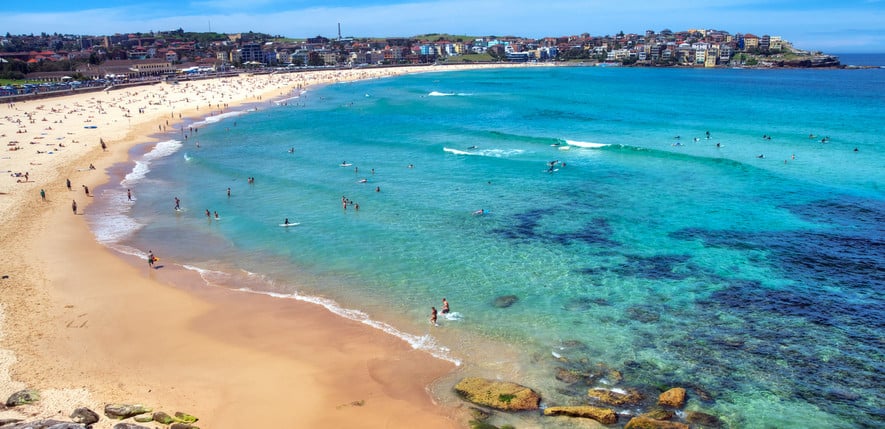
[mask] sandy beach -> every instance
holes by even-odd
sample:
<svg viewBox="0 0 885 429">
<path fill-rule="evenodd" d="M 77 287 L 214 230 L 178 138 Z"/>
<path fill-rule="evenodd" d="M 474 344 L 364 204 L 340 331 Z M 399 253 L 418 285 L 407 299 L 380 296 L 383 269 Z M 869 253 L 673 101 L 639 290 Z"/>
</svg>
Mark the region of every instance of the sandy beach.
<svg viewBox="0 0 885 429">
<path fill-rule="evenodd" d="M 97 243 L 85 220 L 93 197 L 86 192 L 108 181 L 107 168 L 127 160 L 132 146 L 180 134 L 179 121 L 232 110 L 243 104 L 285 98 L 299 88 L 334 82 L 385 77 L 396 74 L 456 69 L 425 67 L 260 75 L 150 85 L 0 105 L 0 141 L 6 149 L 0 157 L 0 237 L 9 249 L 0 256 L 0 398 L 26 388 L 38 390 L 44 397 L 38 404 L 0 410 L 0 418 L 66 418 L 77 407 L 86 406 L 100 413 L 107 403 L 139 403 L 171 414 L 179 410 L 198 416 L 202 428 L 285 427 L 399 427 L 456 428 L 465 426 L 464 411 L 435 406 L 427 387 L 455 367 L 412 348 L 405 342 L 367 326 L 336 316 L 317 305 L 207 287 L 196 273 L 179 268 L 174 261 L 161 260 L 164 269 L 150 270 L 145 261 L 116 253 Z M 114 422 L 103 417 L 95 428 L 110 428 Z"/>
</svg>

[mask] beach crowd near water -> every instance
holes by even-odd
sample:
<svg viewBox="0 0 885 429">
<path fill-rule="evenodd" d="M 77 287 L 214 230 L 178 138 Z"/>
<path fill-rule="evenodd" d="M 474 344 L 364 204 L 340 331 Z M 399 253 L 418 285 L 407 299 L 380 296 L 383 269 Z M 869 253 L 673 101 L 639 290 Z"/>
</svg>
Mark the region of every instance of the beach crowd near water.
<svg viewBox="0 0 885 429">
<path fill-rule="evenodd" d="M 0 419 L 66 418 L 76 407 L 99 409 L 112 402 L 135 402 L 172 411 L 183 410 L 202 418 L 203 427 L 288 427 L 296 414 L 302 427 L 382 427 L 390 419 L 412 427 L 439 428 L 460 427 L 450 412 L 435 408 L 425 386 L 452 368 L 451 363 L 439 361 L 373 329 L 337 317 L 314 305 L 299 303 L 278 303 L 271 299 L 196 289 L 194 274 L 170 267 L 145 271 L 144 260 L 119 255 L 97 244 L 83 217 L 97 195 L 89 191 L 110 180 L 108 167 L 126 161 L 135 145 L 188 135 L 183 120 L 222 114 L 248 104 L 259 107 L 316 85 L 413 73 L 482 67 L 469 65 L 454 67 L 414 67 L 239 76 L 174 84 L 168 83 L 5 103 L 0 114 L 0 139 L 6 148 L 0 160 L 0 213 L 2 241 L 11 248 L 0 257 L 2 298 L 0 302 L 0 395 L 6 397 L 25 388 L 40 391 L 41 401 L 0 411 Z M 111 423 L 104 419 L 92 427 L 109 428 Z M 292 394 L 306 399 L 293 405 Z"/>
</svg>

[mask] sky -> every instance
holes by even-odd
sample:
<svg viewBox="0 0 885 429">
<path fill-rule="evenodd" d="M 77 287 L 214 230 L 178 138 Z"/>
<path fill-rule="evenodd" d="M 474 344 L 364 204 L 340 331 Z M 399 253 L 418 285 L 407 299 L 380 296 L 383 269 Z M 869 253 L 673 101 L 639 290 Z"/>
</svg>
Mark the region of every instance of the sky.
<svg viewBox="0 0 885 429">
<path fill-rule="evenodd" d="M 337 37 L 339 22 L 343 37 L 405 37 L 431 33 L 442 33 L 477 36 L 521 36 L 534 38 L 588 33 L 595 36 L 663 30 L 714 29 L 737 33 L 780 36 L 802 49 L 830 53 L 885 53 L 885 0 L 638 0 L 622 1 L 600 0 L 348 0 L 120 0 L 112 2 L 82 2 L 67 0 L 34 0 L 30 1 L 7 1 L 0 9 L 0 34 L 30 34 L 49 33 L 102 35 L 182 29 L 195 32 L 212 31 L 223 33 L 258 32 L 297 38 L 318 36 Z"/>
</svg>

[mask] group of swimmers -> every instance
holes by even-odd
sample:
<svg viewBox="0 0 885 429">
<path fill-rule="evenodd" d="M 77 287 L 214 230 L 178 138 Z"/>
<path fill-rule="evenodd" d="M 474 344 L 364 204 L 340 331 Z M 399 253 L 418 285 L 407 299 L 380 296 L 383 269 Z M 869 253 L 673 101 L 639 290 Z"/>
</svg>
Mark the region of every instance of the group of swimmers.
<svg viewBox="0 0 885 429">
<path fill-rule="evenodd" d="M 439 326 L 437 322 L 438 314 L 436 307 L 431 307 L 431 312 L 430 321 L 431 325 L 435 326 Z M 441 313 L 446 314 L 450 312 L 449 304 L 445 297 L 442 300 L 442 308 Z"/>
</svg>

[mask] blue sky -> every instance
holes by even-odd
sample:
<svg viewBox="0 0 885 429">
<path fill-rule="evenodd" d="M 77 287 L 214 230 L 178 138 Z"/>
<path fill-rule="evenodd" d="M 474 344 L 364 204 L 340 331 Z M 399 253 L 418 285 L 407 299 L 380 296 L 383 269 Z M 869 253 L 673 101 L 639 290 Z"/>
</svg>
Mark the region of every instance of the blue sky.
<svg viewBox="0 0 885 429">
<path fill-rule="evenodd" d="M 427 33 L 443 33 L 478 35 L 557 36 L 585 33 L 599 35 L 669 29 L 676 31 L 692 28 L 708 28 L 760 35 L 781 36 L 799 48 L 834 53 L 863 52 L 885 52 L 885 0 L 632 0 L 628 1 L 594 0 L 312 0 L 158 0 L 103 2 L 82 2 L 67 0 L 6 1 L 0 14 L 0 32 L 16 34 L 42 33 L 105 34 L 183 29 L 187 31 L 213 31 L 231 33 L 254 31 L 299 38 L 320 35 L 331 37 L 337 36 L 337 24 L 341 23 L 343 35 L 361 37 L 408 36 Z"/>
</svg>

